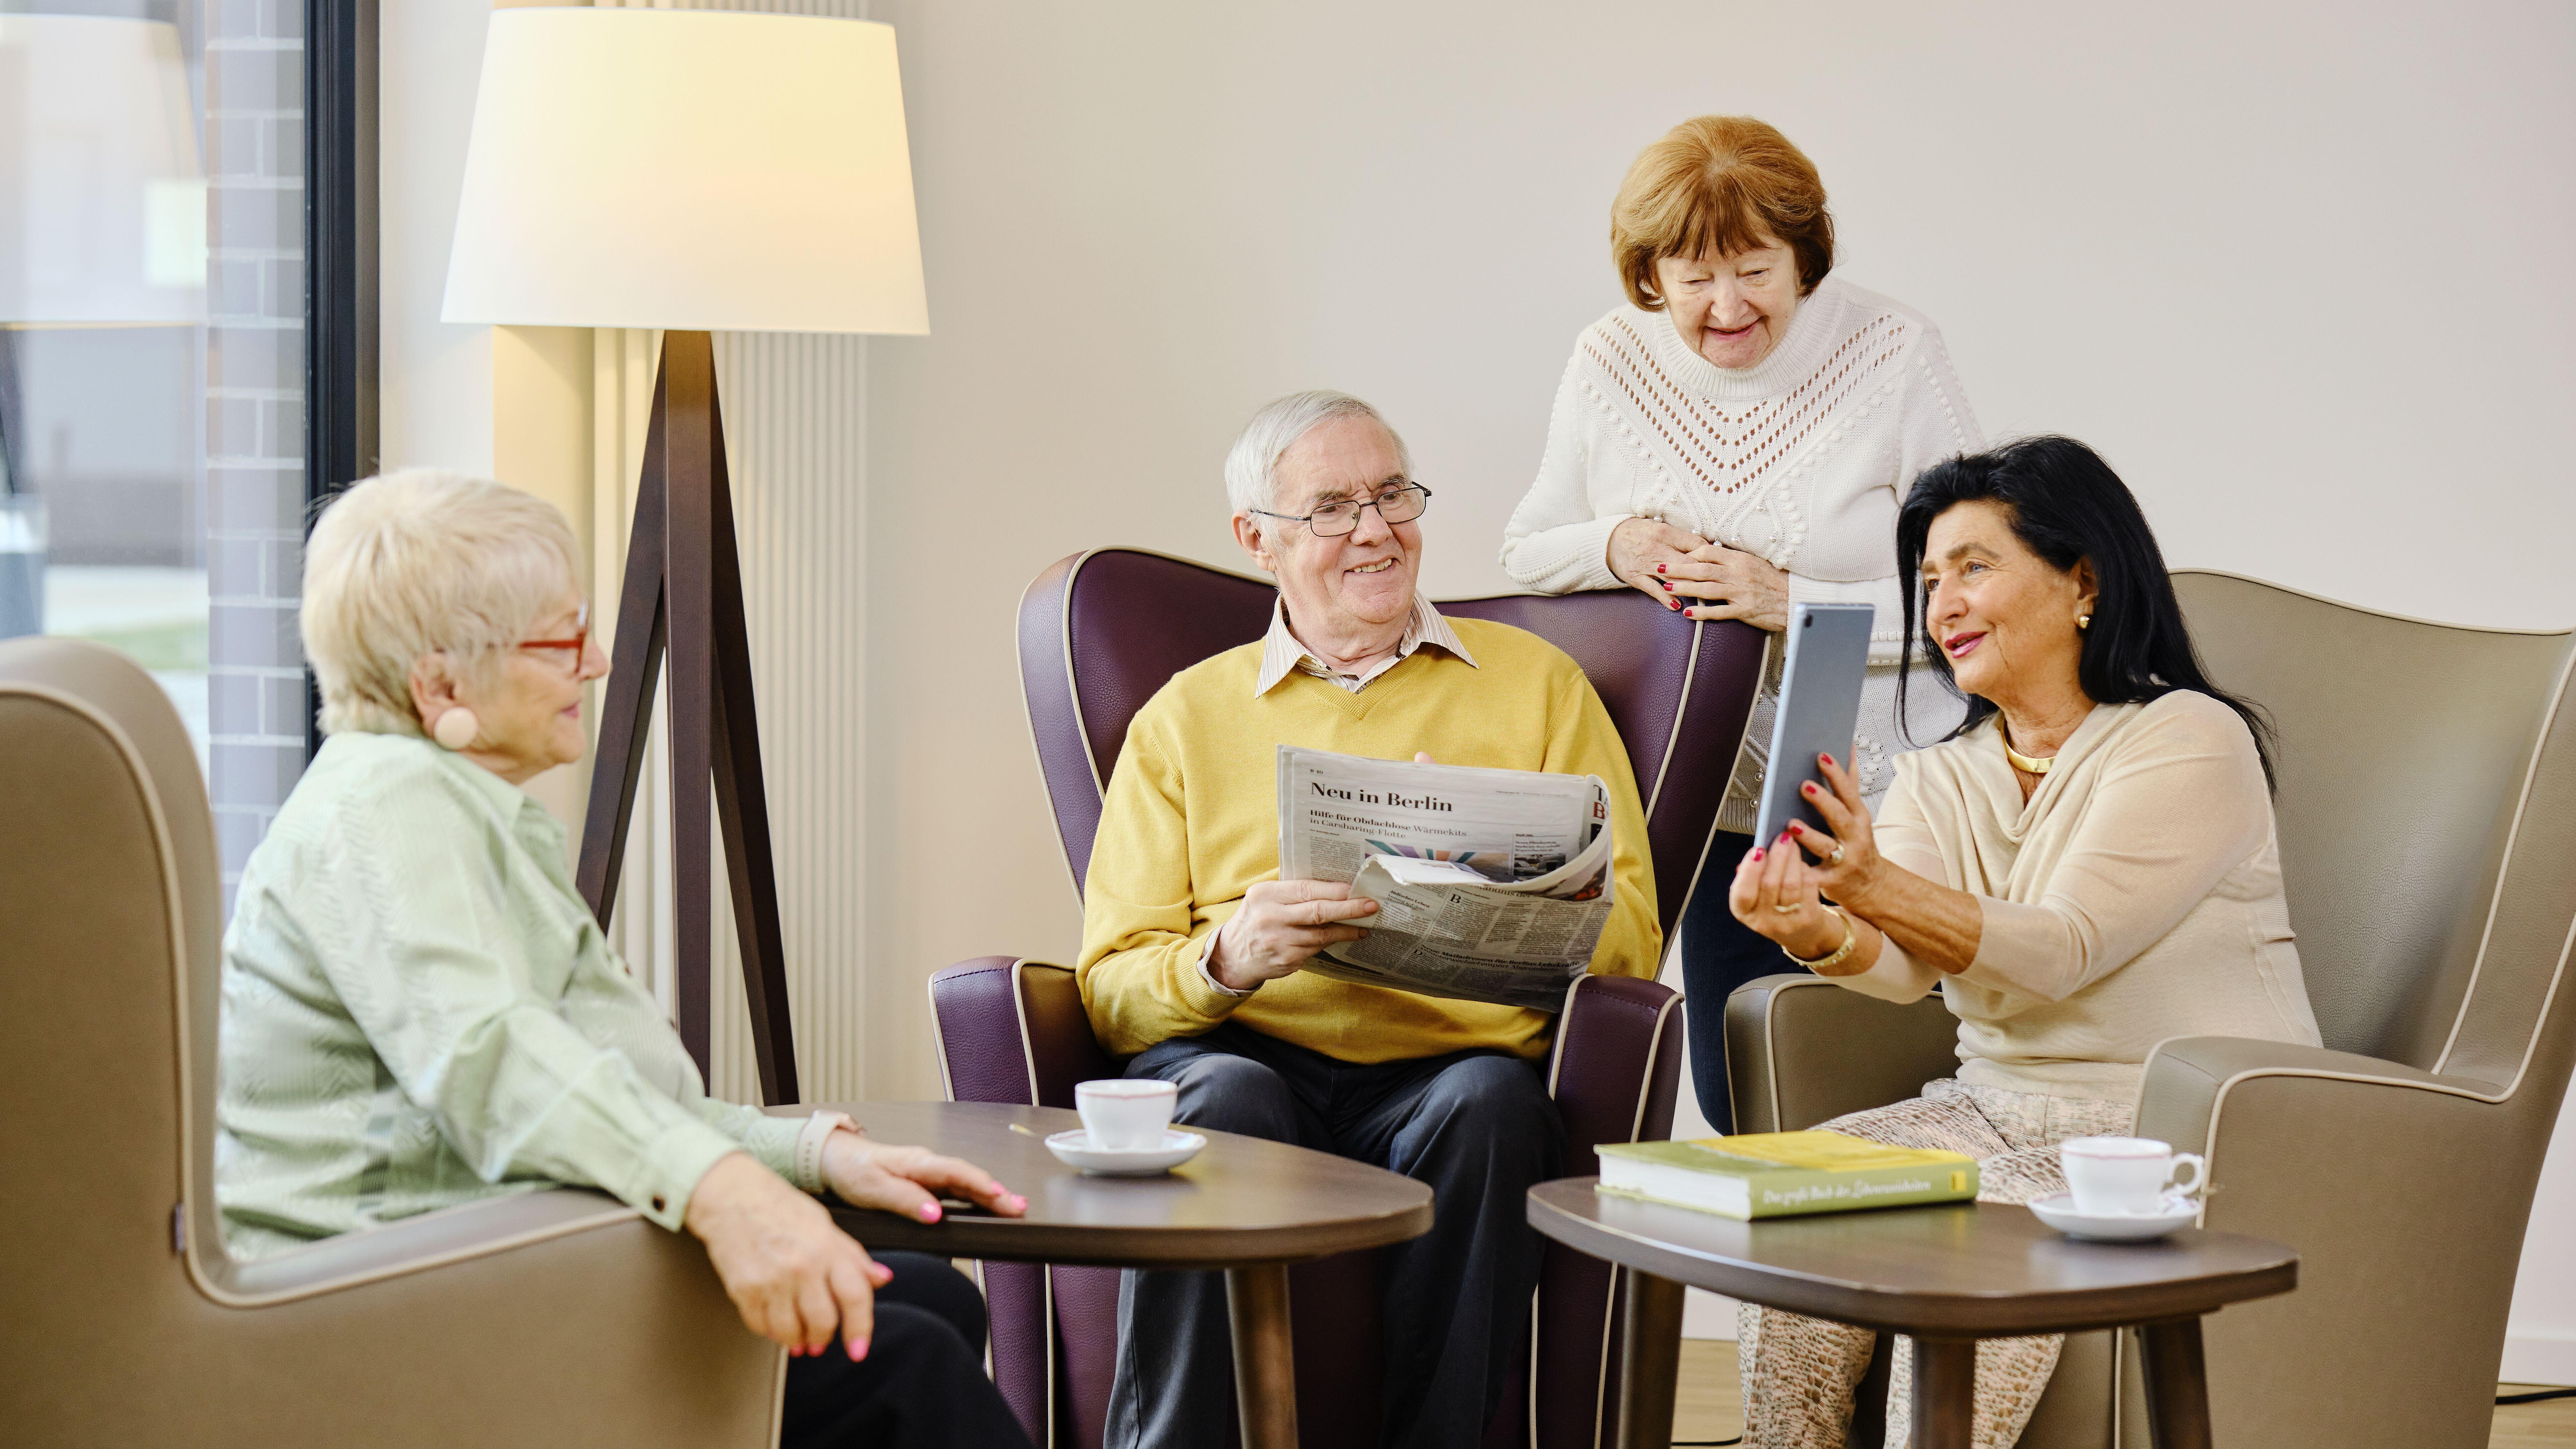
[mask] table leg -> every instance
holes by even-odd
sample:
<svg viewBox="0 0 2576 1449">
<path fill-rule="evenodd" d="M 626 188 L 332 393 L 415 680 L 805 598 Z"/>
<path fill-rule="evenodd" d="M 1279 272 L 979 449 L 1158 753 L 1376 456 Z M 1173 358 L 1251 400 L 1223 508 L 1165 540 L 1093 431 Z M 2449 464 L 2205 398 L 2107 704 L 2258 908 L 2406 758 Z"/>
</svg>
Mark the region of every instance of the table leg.
<svg viewBox="0 0 2576 1449">
<path fill-rule="evenodd" d="M 2151 1442 L 2155 1449 L 2210 1449 L 2214 1437 L 2208 1411 L 2204 1349 L 2199 1317 L 2145 1323 L 2141 1331 Z"/>
<path fill-rule="evenodd" d="M 1621 1343 L 1623 1369 L 1619 1383 L 1618 1425 L 1620 1449 L 1667 1449 L 1671 1445 L 1685 1289 L 1682 1283 L 1622 1267 L 1627 1284 L 1627 1308 Z"/>
<path fill-rule="evenodd" d="M 1912 1449 L 1971 1449 L 1974 1420 L 1975 1339 L 1932 1339 L 1918 1336 L 1913 1339 L 1913 1380 L 1911 1392 Z"/>
<path fill-rule="evenodd" d="M 1283 1263 L 1226 1269 L 1242 1449 L 1297 1449 L 1298 1437 L 1289 1300 L 1288 1268 Z"/>
</svg>

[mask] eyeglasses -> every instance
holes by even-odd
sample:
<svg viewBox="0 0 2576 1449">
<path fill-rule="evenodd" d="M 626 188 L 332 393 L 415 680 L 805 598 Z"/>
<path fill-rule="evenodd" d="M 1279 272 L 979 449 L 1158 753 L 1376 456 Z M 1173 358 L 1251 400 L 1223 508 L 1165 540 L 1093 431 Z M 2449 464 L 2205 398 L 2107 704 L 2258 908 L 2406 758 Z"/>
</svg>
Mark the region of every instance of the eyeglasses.
<svg viewBox="0 0 2576 1449">
<path fill-rule="evenodd" d="M 578 672 L 584 659 L 589 641 L 589 605 L 585 600 L 577 613 L 574 633 L 570 638 L 530 640 L 522 641 L 514 647 L 524 650 L 567 650 L 571 670 Z"/>
<path fill-rule="evenodd" d="M 1384 524 L 1394 525 L 1412 521 L 1424 513 L 1431 490 L 1410 481 L 1404 485 L 1386 488 L 1369 499 L 1344 499 L 1322 504 L 1306 515 L 1287 515 L 1256 509 L 1246 510 L 1264 516 L 1305 523 L 1316 536 L 1329 538 L 1349 535 L 1356 529 L 1362 508 L 1375 508 Z"/>
</svg>

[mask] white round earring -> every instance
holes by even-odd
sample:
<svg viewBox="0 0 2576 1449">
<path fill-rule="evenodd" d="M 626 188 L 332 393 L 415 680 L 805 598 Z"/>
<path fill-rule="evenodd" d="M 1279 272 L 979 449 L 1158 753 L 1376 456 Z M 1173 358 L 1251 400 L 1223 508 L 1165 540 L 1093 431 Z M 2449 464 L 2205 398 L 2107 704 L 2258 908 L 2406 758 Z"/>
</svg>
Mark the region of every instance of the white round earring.
<svg viewBox="0 0 2576 1449">
<path fill-rule="evenodd" d="M 455 706 L 445 711 L 438 718 L 432 728 L 432 736 L 439 745 L 451 751 L 462 751 L 471 745 L 479 733 L 480 720 L 470 708 Z"/>
</svg>

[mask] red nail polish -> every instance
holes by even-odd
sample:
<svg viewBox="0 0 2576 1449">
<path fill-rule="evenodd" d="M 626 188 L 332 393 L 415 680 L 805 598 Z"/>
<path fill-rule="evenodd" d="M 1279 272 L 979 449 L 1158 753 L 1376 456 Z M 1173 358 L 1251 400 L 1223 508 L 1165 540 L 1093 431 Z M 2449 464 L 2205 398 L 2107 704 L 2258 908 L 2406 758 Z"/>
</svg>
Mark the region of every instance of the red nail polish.
<svg viewBox="0 0 2576 1449">
<path fill-rule="evenodd" d="M 1752 861 L 1759 863 L 1764 857 L 1764 849 L 1760 847 L 1756 847 L 1751 854 Z"/>
<path fill-rule="evenodd" d="M 1678 599 L 1668 598 L 1667 600 L 1668 608 L 1677 611 L 1681 609 L 1682 605 Z"/>
<path fill-rule="evenodd" d="M 1667 572 L 1667 566 L 1659 563 L 1656 567 L 1659 575 Z"/>
<path fill-rule="evenodd" d="M 1834 764 L 1834 758 L 1828 753 L 1819 756 L 1821 763 L 1829 766 Z"/>
<path fill-rule="evenodd" d="M 1671 590 L 1672 586 L 1668 580 L 1659 576 L 1656 580 L 1659 586 L 1668 592 Z"/>
</svg>

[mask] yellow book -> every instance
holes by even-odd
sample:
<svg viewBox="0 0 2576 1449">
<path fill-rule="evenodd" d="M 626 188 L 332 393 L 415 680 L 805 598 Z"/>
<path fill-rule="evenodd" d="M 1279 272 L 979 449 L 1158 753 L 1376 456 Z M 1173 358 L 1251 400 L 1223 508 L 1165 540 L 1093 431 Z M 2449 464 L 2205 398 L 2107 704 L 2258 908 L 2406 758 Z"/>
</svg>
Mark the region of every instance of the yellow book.
<svg viewBox="0 0 2576 1449">
<path fill-rule="evenodd" d="M 1960 1153 L 1890 1147 L 1833 1132 L 1805 1131 L 1600 1146 L 1599 1192 L 1675 1204 L 1742 1220 L 1973 1199 L 1980 1184 L 1977 1160 Z"/>
</svg>

